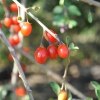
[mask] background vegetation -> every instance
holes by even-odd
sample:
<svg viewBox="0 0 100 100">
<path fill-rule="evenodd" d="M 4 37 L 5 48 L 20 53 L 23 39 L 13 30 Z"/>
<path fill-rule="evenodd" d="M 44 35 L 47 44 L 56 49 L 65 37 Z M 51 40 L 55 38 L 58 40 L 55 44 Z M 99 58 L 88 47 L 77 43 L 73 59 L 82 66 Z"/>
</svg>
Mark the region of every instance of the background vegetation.
<svg viewBox="0 0 100 100">
<path fill-rule="evenodd" d="M 37 12 L 30 10 L 35 16 L 39 18 L 39 20 L 43 22 L 49 29 L 51 29 L 55 30 L 61 39 L 65 42 L 65 37 L 68 36 L 70 37 L 70 42 L 74 42 L 79 48 L 80 49 L 76 52 L 72 52 L 71 55 L 71 59 L 68 71 L 68 76 L 67 78 L 69 83 L 70 83 L 82 92 L 88 96 L 95 98 L 96 98 L 93 89 L 90 85 L 90 81 L 93 80 L 100 82 L 100 38 L 100 30 L 99 26 L 100 20 L 100 9 L 93 6 L 90 6 L 80 1 L 74 0 L 68 0 L 67 3 L 63 9 L 63 7 L 59 5 L 59 0 L 29 0 L 26 2 L 28 2 L 26 6 L 28 7 L 36 5 L 40 7 L 40 10 Z M 48 79 L 43 70 L 39 69 L 38 66 L 32 63 L 27 59 L 24 57 L 22 57 L 21 62 L 27 65 L 27 74 L 31 73 L 35 75 L 37 80 L 39 78 L 42 80 L 45 75 L 45 83 L 40 81 L 35 84 L 34 81 L 32 85 L 32 86 L 35 91 L 34 94 L 37 100 L 40 100 L 40 94 L 44 99 L 42 100 L 47 100 L 47 98 L 52 97 L 50 96 L 55 97 L 55 96 L 50 89 L 48 83 L 51 79 Z M 32 33 L 29 37 L 25 37 L 24 40 L 23 47 L 25 46 L 29 47 L 32 55 L 34 55 L 34 53 L 36 49 L 40 44 L 41 39 L 43 32 L 42 34 L 42 29 L 34 20 L 29 17 L 29 22 L 31 22 L 33 27 L 33 29 Z M 9 66 L 12 68 L 13 62 L 9 61 L 8 56 L 7 56 L 9 52 L 7 48 L 3 42 L 0 42 L 0 68 L 1 70 Z M 61 75 L 63 75 L 64 68 L 66 65 L 66 59 L 63 59 L 59 58 L 53 61 L 49 59 L 46 63 L 46 65 L 52 69 L 54 71 Z M 0 3 L 0 19 L 1 21 L 4 17 L 4 13 L 5 13 L 2 5 Z M 5 33 L 8 38 L 10 34 L 8 29 L 3 25 L 3 29 L 2 29 Z M 46 48 L 48 46 L 48 42 L 44 39 L 43 43 Z M 91 12 L 93 20 L 90 24 L 89 19 L 90 18 L 91 21 L 91 17 L 89 17 L 88 17 Z M 11 0 L 6 0 L 9 5 L 13 1 Z M 73 7 L 77 7 L 77 9 L 73 9 L 69 8 L 73 5 L 75 6 Z M 51 94 L 46 95 L 46 94 L 48 90 Z M 61 31 L 61 29 L 64 29 L 64 32 Z M 73 21 L 74 22 L 69 23 L 69 21 Z M 38 76 L 40 75 L 44 76 L 42 77 Z M 35 79 L 34 75 L 32 79 Z M 61 10 L 62 12 L 59 11 Z"/>
</svg>

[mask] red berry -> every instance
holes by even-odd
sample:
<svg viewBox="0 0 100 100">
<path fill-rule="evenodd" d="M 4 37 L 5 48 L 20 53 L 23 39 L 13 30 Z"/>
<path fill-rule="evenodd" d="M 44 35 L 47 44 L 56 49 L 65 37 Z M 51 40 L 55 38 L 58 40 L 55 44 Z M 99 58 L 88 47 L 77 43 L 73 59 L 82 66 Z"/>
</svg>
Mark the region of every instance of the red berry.
<svg viewBox="0 0 100 100">
<path fill-rule="evenodd" d="M 27 47 L 25 47 L 23 48 L 24 52 L 29 53 L 30 53 L 30 49 Z"/>
<path fill-rule="evenodd" d="M 48 52 L 46 48 L 42 46 L 41 46 L 37 48 L 35 52 L 35 59 L 38 63 L 42 64 L 45 63 L 48 57 Z"/>
<path fill-rule="evenodd" d="M 21 97 L 25 95 L 26 93 L 26 92 L 25 88 L 21 87 L 17 87 L 15 90 L 15 94 L 18 96 L 22 96 Z"/>
<path fill-rule="evenodd" d="M 27 36 L 30 35 L 31 31 L 32 33 L 32 25 L 28 22 L 24 22 L 24 23 L 21 28 L 21 34 L 22 32 L 23 36 Z"/>
<path fill-rule="evenodd" d="M 14 34 L 12 38 L 13 41 L 16 46 L 20 41 L 20 39 L 18 35 L 18 34 Z"/>
<path fill-rule="evenodd" d="M 52 59 L 56 59 L 58 56 L 57 48 L 54 44 L 50 44 L 52 45 L 49 45 L 47 49 L 49 54 L 49 57 Z"/>
<path fill-rule="evenodd" d="M 2 24 L 0 22 L 0 28 L 2 28 Z"/>
<path fill-rule="evenodd" d="M 12 47 L 16 46 L 15 45 L 15 44 L 12 38 L 11 38 L 8 40 Z"/>
<path fill-rule="evenodd" d="M 12 17 L 13 24 L 17 24 L 18 25 L 19 24 L 17 18 L 16 14 L 15 16 Z"/>
<path fill-rule="evenodd" d="M 10 28 L 10 27 L 13 23 L 12 18 L 8 17 L 7 17 L 5 18 L 4 19 L 4 25 L 9 28 Z"/>
<path fill-rule="evenodd" d="M 58 46 L 58 50 L 56 51 L 58 51 L 58 55 L 62 58 L 65 58 L 69 56 L 69 51 L 68 46 L 65 45 L 65 44 L 61 44 Z"/>
<path fill-rule="evenodd" d="M 18 25 L 14 25 L 14 30 L 17 34 L 21 29 L 22 28 Z"/>
<path fill-rule="evenodd" d="M 13 58 L 11 53 L 9 53 L 8 56 L 9 60 L 13 61 Z"/>
<path fill-rule="evenodd" d="M 17 12 L 18 11 L 18 7 L 17 7 L 16 3 L 12 3 L 10 6 L 10 10 L 13 12 Z"/>
<path fill-rule="evenodd" d="M 23 64 L 21 64 L 22 69 L 25 73 L 26 69 L 26 66 Z"/>
<path fill-rule="evenodd" d="M 54 38 L 51 34 L 46 31 L 44 34 L 44 36 L 46 40 L 51 42 L 52 43 L 58 42 L 56 41 L 58 40 Z M 53 33 L 55 34 L 57 33 L 52 30 L 49 30 Z"/>
</svg>

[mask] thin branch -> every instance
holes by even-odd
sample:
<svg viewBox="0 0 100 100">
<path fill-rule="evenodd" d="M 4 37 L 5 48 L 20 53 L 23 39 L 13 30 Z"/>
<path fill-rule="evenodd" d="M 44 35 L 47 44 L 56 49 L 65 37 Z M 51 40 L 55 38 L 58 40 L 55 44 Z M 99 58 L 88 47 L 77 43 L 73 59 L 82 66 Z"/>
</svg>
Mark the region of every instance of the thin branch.
<svg viewBox="0 0 100 100">
<path fill-rule="evenodd" d="M 28 12 L 26 8 L 20 4 L 17 0 L 13 0 L 22 10 L 23 8 L 23 12 L 24 11 L 31 17 L 42 27 L 43 27 L 43 29 L 50 33 L 50 34 L 60 42 L 60 41 L 57 34 L 53 34 L 41 21 L 30 12 Z"/>
<path fill-rule="evenodd" d="M 2 30 L 0 28 L 0 34 L 2 38 L 7 46 L 10 52 L 11 53 L 15 63 L 17 67 L 21 78 L 28 93 L 31 100 L 34 100 L 32 93 L 32 91 L 31 91 L 25 76 L 22 69 L 18 59 L 14 51 L 14 50 L 8 41 Z"/>
<path fill-rule="evenodd" d="M 61 90 L 63 90 L 65 87 L 65 90 L 67 90 L 66 81 L 67 74 L 68 70 L 68 66 L 70 62 L 70 56 L 67 58 L 67 62 L 64 73 L 63 78 Z"/>
<path fill-rule="evenodd" d="M 41 67 L 47 74 L 47 75 L 51 77 L 56 81 L 61 84 L 62 84 L 63 79 L 62 78 L 61 76 L 54 72 L 46 66 L 47 65 L 37 63 L 33 57 L 33 56 L 30 55 L 25 52 L 21 49 L 15 48 L 16 50 L 27 58 L 34 63 Z M 80 98 L 85 99 L 86 97 L 86 96 L 74 87 L 70 84 L 67 82 L 66 81 L 67 88 L 75 95 Z"/>
<path fill-rule="evenodd" d="M 100 7 L 100 2 L 93 0 L 79 0 L 86 3 L 90 5 L 97 6 L 95 7 Z"/>
<path fill-rule="evenodd" d="M 17 82 L 18 75 L 17 77 L 18 73 L 18 70 L 16 64 L 14 63 L 12 74 L 11 82 L 13 93 L 13 100 L 17 100 L 16 99 L 15 91 Z M 17 48 L 22 48 L 23 42 L 23 36 L 19 31 L 18 35 L 20 39 L 20 42 L 17 46 Z M 25 18 L 25 11 L 24 13 L 22 9 L 21 8 L 20 10 L 18 6 L 18 16 L 22 15 L 21 16 L 21 17 L 23 20 L 24 22 Z M 26 6 L 26 0 L 21 0 L 21 4 L 24 6 Z M 17 52 L 17 56 L 19 60 L 21 59 L 21 55 Z M 12 30 L 13 30 L 13 29 L 12 28 Z"/>
</svg>

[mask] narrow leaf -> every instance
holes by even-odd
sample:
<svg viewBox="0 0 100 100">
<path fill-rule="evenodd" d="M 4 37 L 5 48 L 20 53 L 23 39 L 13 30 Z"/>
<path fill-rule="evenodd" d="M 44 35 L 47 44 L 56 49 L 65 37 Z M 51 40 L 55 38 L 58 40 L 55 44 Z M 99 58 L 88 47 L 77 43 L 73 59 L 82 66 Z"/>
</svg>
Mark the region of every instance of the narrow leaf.
<svg viewBox="0 0 100 100">
<path fill-rule="evenodd" d="M 92 23 L 93 18 L 92 17 L 92 13 L 90 11 L 88 14 L 88 22 L 91 23 Z"/>
<path fill-rule="evenodd" d="M 74 5 L 69 5 L 71 6 L 67 7 L 67 9 L 69 13 L 77 16 L 81 16 L 81 12 L 79 11 L 78 7 Z"/>
<path fill-rule="evenodd" d="M 93 100 L 93 98 L 86 98 L 86 100 Z"/>
<path fill-rule="evenodd" d="M 100 90 L 100 84 L 96 83 L 98 82 L 92 81 L 91 80 L 91 84 L 95 89 Z"/>
<path fill-rule="evenodd" d="M 53 98 L 49 98 L 48 100 L 55 100 Z"/>
<path fill-rule="evenodd" d="M 72 95 L 70 91 L 68 91 L 68 100 L 72 100 Z"/>
<path fill-rule="evenodd" d="M 58 94 L 60 91 L 60 87 L 57 83 L 53 82 L 50 82 L 50 86 L 51 86 L 56 95 L 58 95 Z"/>
<path fill-rule="evenodd" d="M 69 41 L 69 36 L 67 36 L 65 41 L 68 47 Z"/>
<path fill-rule="evenodd" d="M 74 47 L 74 43 L 70 43 L 69 48 L 70 49 L 72 49 Z"/>
<path fill-rule="evenodd" d="M 97 95 L 98 100 L 100 100 L 100 90 L 96 90 L 95 88 L 96 97 Z"/>
<path fill-rule="evenodd" d="M 56 14 L 61 14 L 63 10 L 64 9 L 60 6 L 55 6 L 53 10 L 53 13 Z"/>
<path fill-rule="evenodd" d="M 71 4 L 71 2 L 65 1 L 64 4 L 66 7 L 70 6 Z"/>
<path fill-rule="evenodd" d="M 70 43 L 69 48 L 71 50 L 78 50 L 79 48 L 80 47 L 74 46 L 74 43 Z"/>
<path fill-rule="evenodd" d="M 61 26 L 65 21 L 65 16 L 63 15 L 57 15 L 54 17 L 53 24 L 54 25 Z"/>
<path fill-rule="evenodd" d="M 78 23 L 74 20 L 70 20 L 68 24 L 69 29 L 70 28 L 74 28 L 73 27 L 77 26 Z"/>
</svg>

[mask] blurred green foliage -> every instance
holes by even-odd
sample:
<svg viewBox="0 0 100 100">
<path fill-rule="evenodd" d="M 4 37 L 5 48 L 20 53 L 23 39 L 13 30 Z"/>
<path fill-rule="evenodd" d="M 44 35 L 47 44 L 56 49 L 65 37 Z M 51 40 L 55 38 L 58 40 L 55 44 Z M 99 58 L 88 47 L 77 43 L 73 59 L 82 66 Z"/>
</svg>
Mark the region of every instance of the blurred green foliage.
<svg viewBox="0 0 100 100">
<path fill-rule="evenodd" d="M 91 17 L 89 10 L 91 8 L 85 3 L 78 1 L 74 0 L 68 1 L 70 0 L 65 1 L 67 0 L 64 1 L 64 5 L 62 4 L 63 0 L 62 1 L 56 0 L 27 0 L 27 7 L 38 6 L 40 7 L 39 11 L 35 12 L 32 10 L 30 10 L 36 17 L 50 29 L 54 29 L 65 44 L 65 37 L 68 36 L 70 37 L 70 41 L 72 42 L 80 48 L 77 53 L 74 53 L 75 56 L 72 56 L 71 61 L 72 59 L 72 62 L 76 60 L 80 61 L 84 59 L 84 58 L 88 58 L 95 62 L 95 61 L 99 63 L 100 53 L 100 42 L 99 40 L 100 36 L 99 34 L 100 30 L 99 25 L 100 21 L 99 17 L 100 17 L 99 11 L 100 12 L 99 8 L 95 8 L 93 5 L 92 8 L 93 10 L 91 11 L 92 15 Z M 29 22 L 31 22 L 33 27 L 33 30 L 31 35 L 27 37 L 24 38 L 24 41 L 23 46 L 26 46 L 30 48 L 31 50 L 31 54 L 34 55 L 34 52 L 36 49 L 40 44 L 41 39 L 43 32 L 42 32 L 43 30 L 41 26 L 37 23 L 30 17 L 29 18 Z M 12 63 L 8 60 L 7 56 L 9 51 L 6 48 L 5 50 L 6 46 L 4 45 L 5 44 L 0 42 L 0 60 L 2 64 L 5 64 Z M 4 9 L 2 5 L 0 3 L 0 19 L 2 20 L 4 17 Z M 3 30 L 7 37 L 9 37 L 9 29 L 7 28 L 3 25 L 2 31 Z M 48 43 L 44 38 L 43 43 L 46 48 L 48 45 Z M 10 5 L 11 2 L 12 4 L 12 0 L 6 0 L 8 5 Z M 66 59 L 63 59 L 62 61 L 65 65 Z M 23 56 L 23 62 L 26 62 L 26 60 Z M 11 13 L 11 16 L 15 14 L 18 14 L 16 13 Z M 56 60 L 60 61 L 61 59 L 59 58 Z M 30 63 L 32 62 L 28 62 L 26 63 Z M 61 3 L 60 5 L 58 4 Z M 8 63 L 5 63 L 6 62 Z"/>
</svg>

